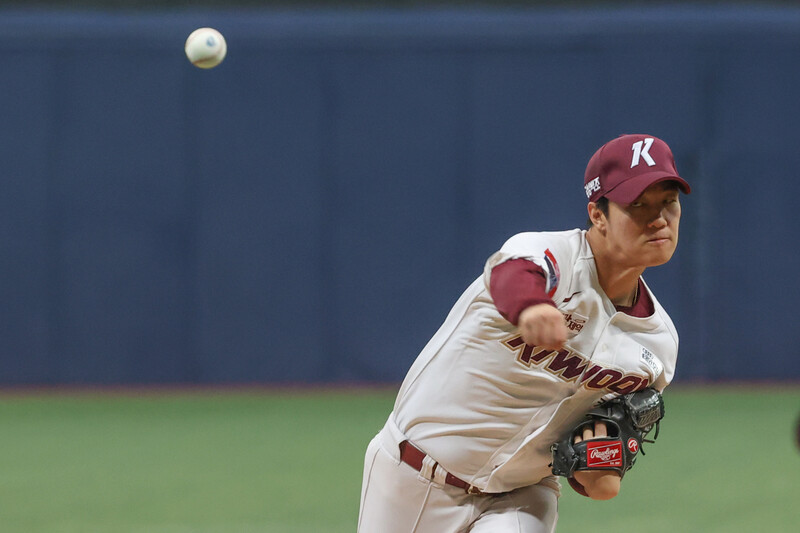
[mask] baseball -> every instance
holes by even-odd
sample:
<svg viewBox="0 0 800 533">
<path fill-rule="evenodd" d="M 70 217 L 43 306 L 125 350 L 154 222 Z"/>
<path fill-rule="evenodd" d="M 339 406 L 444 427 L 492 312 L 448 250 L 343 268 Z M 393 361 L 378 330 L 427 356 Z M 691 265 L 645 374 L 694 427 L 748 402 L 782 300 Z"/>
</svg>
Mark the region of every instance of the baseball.
<svg viewBox="0 0 800 533">
<path fill-rule="evenodd" d="M 192 64 L 199 68 L 208 69 L 212 68 L 220 64 L 226 56 L 227 46 L 225 39 L 221 33 L 215 29 L 208 27 L 203 27 L 193 31 L 188 37 L 185 44 L 185 52 L 187 57 Z"/>
</svg>

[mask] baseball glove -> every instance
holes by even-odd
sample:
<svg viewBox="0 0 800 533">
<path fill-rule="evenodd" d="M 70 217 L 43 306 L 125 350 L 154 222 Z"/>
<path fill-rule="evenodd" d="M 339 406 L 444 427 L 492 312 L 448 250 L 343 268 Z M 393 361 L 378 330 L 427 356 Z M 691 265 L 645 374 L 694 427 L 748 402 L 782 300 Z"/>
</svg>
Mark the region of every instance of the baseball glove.
<svg viewBox="0 0 800 533">
<path fill-rule="evenodd" d="M 551 465 L 553 474 L 571 479 L 576 470 L 614 470 L 622 477 L 635 463 L 639 450 L 644 454 L 642 442 L 654 442 L 658 435 L 661 420 L 664 415 L 664 404 L 661 394 L 653 388 L 647 388 L 605 402 L 588 412 L 586 416 L 563 441 L 554 443 L 551 447 L 553 461 Z M 608 437 L 595 438 L 574 443 L 575 435 L 582 435 L 584 428 L 589 427 L 593 428 L 596 421 L 604 421 L 608 428 Z M 653 440 L 646 440 L 646 436 L 655 426 L 656 430 Z"/>
</svg>

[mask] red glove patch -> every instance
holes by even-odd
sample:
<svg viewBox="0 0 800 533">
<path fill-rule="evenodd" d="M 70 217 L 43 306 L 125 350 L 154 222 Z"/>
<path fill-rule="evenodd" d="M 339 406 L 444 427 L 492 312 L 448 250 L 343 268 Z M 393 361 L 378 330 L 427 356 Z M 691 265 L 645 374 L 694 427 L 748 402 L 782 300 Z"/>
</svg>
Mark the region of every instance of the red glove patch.
<svg viewBox="0 0 800 533">
<path fill-rule="evenodd" d="M 589 440 L 586 444 L 587 455 L 586 458 L 586 464 L 588 468 L 601 468 L 606 467 L 617 468 L 621 468 L 623 464 L 622 453 L 622 444 L 620 440 Z"/>
</svg>

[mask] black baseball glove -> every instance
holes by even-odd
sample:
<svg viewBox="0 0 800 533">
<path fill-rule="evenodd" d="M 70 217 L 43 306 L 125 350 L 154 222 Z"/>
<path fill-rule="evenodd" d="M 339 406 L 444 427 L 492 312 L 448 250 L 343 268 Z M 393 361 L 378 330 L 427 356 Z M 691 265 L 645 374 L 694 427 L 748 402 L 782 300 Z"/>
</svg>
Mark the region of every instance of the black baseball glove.
<svg viewBox="0 0 800 533">
<path fill-rule="evenodd" d="M 658 435 L 660 421 L 664 415 L 664 404 L 661 394 L 653 388 L 647 388 L 605 402 L 588 412 L 586 416 L 563 441 L 554 443 L 551 447 L 553 461 L 551 465 L 553 474 L 571 479 L 576 470 L 614 470 L 622 477 L 635 463 L 639 450 L 644 454 L 642 442 L 654 442 Z M 593 429 L 596 421 L 604 421 L 608 428 L 608 437 L 595 438 L 574 443 L 575 435 L 582 436 L 584 428 L 589 427 Z M 655 426 L 656 430 L 653 440 L 645 440 L 646 436 Z"/>
</svg>

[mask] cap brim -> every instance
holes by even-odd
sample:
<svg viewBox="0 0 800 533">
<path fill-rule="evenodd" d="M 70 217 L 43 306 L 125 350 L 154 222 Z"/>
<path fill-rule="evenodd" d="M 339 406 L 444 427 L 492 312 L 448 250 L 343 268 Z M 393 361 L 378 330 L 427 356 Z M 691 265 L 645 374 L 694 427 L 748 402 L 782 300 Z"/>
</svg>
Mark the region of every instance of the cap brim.
<svg viewBox="0 0 800 533">
<path fill-rule="evenodd" d="M 667 181 L 675 181 L 678 185 L 681 191 L 688 195 L 692 190 L 687 182 L 678 176 L 672 173 L 661 171 L 657 171 L 639 175 L 624 182 L 602 195 L 616 203 L 626 205 L 631 203 L 637 199 L 647 188 L 656 183 Z"/>
</svg>

